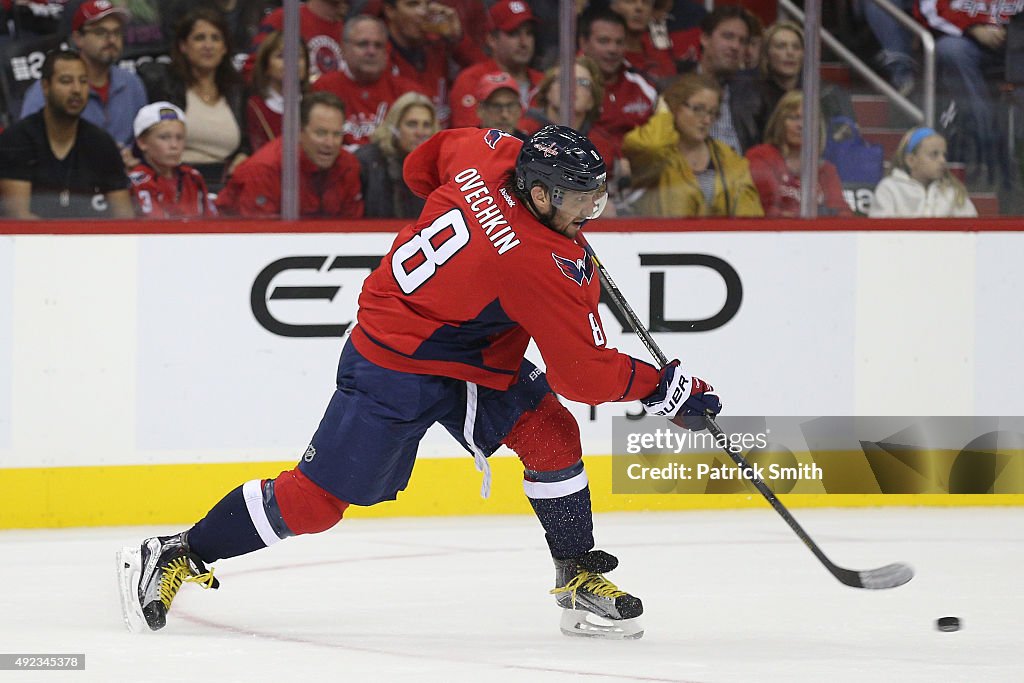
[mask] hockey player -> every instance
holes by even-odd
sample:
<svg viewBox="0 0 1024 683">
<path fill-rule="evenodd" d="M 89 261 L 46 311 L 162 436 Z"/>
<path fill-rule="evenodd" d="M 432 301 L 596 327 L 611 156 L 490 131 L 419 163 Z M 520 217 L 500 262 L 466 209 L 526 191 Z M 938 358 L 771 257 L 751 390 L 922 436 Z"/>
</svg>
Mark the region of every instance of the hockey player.
<svg viewBox="0 0 1024 683">
<path fill-rule="evenodd" d="M 562 629 L 567 634 L 614 638 L 641 637 L 642 602 L 602 576 L 616 567 L 617 558 L 594 547 L 590 496 L 576 421 L 554 394 L 594 405 L 611 401 L 642 400 L 647 411 L 693 429 L 702 429 L 705 410 L 717 414 L 722 406 L 710 385 L 684 373 L 677 360 L 661 370 L 607 347 L 598 311 L 600 288 L 594 264 L 574 238 L 585 222 L 599 216 L 607 200 L 605 163 L 587 139 L 569 128 L 548 125 L 524 142 L 494 129 L 456 129 L 439 132 L 410 154 L 403 169 L 408 186 L 427 200 L 419 221 L 402 229 L 384 260 L 362 285 L 356 325 L 340 356 L 336 391 L 299 465 L 271 479 L 249 481 L 230 492 L 190 529 L 177 535 L 151 538 L 121 551 L 118 562 L 126 621 L 132 630 L 161 629 L 178 588 L 186 581 L 217 587 L 208 563 L 262 549 L 292 535 L 320 532 L 338 523 L 348 505 L 370 505 L 395 498 L 409 480 L 420 439 L 431 424 L 440 422 L 471 455 L 484 475 L 484 496 L 489 486 L 488 456 L 505 443 L 524 463 L 524 489 L 545 532 L 556 570 L 554 595 L 563 610 Z M 546 374 L 523 357 L 532 337 L 546 360 Z"/>
</svg>

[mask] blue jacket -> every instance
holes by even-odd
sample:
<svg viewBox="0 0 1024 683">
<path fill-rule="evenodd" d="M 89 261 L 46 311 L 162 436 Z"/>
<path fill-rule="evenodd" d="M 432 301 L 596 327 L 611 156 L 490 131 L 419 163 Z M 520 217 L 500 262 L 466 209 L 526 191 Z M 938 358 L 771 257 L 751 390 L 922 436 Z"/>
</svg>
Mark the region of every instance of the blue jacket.
<svg viewBox="0 0 1024 683">
<path fill-rule="evenodd" d="M 107 104 L 103 104 L 96 93 L 90 89 L 87 105 L 82 115 L 84 119 L 107 131 L 119 145 L 130 145 L 134 139 L 133 128 L 134 119 L 139 109 L 148 103 L 145 89 L 138 75 L 113 65 L 109 74 L 110 84 Z M 21 112 L 21 119 L 42 109 L 44 105 L 41 83 L 37 81 L 30 86 L 26 93 Z"/>
</svg>

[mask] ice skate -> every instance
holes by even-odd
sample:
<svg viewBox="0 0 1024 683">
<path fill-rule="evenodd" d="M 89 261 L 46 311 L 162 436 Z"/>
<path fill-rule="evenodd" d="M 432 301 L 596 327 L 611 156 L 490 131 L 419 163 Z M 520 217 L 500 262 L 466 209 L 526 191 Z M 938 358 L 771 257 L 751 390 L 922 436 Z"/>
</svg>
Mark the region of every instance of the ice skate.
<svg viewBox="0 0 1024 683">
<path fill-rule="evenodd" d="M 124 547 L 117 555 L 117 567 L 123 616 L 128 629 L 133 632 L 144 632 L 160 630 L 166 623 L 166 615 L 176 594 L 184 582 L 198 583 L 204 588 L 219 588 L 219 582 L 196 555 L 189 550 L 185 532 L 174 536 L 147 538 L 139 548 Z"/>
<path fill-rule="evenodd" d="M 563 609 L 560 629 L 565 635 L 613 639 L 637 639 L 642 637 L 644 632 L 640 617 L 644 610 L 640 599 L 621 590 L 602 575 L 611 571 L 619 564 L 617 558 L 603 551 L 593 550 L 579 558 L 567 560 L 555 560 L 556 570 L 556 587 L 550 592 L 556 596 L 556 601 Z"/>
</svg>

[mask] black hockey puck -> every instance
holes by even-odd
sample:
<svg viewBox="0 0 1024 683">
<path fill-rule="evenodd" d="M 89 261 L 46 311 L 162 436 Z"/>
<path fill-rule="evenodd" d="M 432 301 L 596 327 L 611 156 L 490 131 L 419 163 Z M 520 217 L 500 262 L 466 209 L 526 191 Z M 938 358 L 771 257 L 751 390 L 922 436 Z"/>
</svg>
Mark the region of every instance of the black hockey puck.
<svg viewBox="0 0 1024 683">
<path fill-rule="evenodd" d="M 939 631 L 946 632 L 952 632 L 960 630 L 960 621 L 958 617 L 952 616 L 948 616 L 937 619 L 936 624 Z"/>
</svg>

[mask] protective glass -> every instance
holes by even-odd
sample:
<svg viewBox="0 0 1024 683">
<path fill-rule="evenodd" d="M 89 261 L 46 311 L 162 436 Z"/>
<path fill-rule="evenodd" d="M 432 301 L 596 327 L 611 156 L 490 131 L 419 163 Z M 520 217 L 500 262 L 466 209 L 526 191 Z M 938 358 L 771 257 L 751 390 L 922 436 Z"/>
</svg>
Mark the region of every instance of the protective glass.
<svg viewBox="0 0 1024 683">
<path fill-rule="evenodd" d="M 553 193 L 552 202 L 554 206 L 566 213 L 579 219 L 592 220 L 599 217 L 607 204 L 608 196 L 606 183 L 602 183 L 600 187 L 594 190 L 585 192 L 556 188 Z"/>
</svg>

